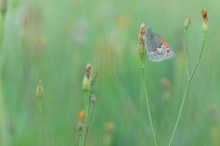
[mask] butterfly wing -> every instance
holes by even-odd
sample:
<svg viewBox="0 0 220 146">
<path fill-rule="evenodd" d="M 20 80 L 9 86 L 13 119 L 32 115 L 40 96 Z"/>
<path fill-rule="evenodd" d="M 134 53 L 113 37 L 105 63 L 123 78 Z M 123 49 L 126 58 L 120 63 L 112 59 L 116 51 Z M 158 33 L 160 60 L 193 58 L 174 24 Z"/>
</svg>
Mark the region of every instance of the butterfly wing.
<svg viewBox="0 0 220 146">
<path fill-rule="evenodd" d="M 166 48 L 164 46 L 160 46 L 162 47 L 157 48 L 153 51 L 148 51 L 147 54 L 147 58 L 152 61 L 156 62 L 163 61 L 165 58 L 166 60 Z"/>
<path fill-rule="evenodd" d="M 166 48 L 164 44 L 163 46 L 163 42 L 160 39 L 160 37 L 152 32 L 151 29 L 148 29 L 146 33 L 145 40 L 145 48 L 147 51 L 147 58 L 152 61 L 157 62 L 161 61 L 165 59 L 166 59 Z"/>
<path fill-rule="evenodd" d="M 175 54 L 172 48 L 164 39 L 157 35 L 156 35 L 162 43 L 162 47 L 163 45 L 165 49 L 165 55 L 164 59 L 170 59 L 174 57 L 175 55 Z"/>
</svg>

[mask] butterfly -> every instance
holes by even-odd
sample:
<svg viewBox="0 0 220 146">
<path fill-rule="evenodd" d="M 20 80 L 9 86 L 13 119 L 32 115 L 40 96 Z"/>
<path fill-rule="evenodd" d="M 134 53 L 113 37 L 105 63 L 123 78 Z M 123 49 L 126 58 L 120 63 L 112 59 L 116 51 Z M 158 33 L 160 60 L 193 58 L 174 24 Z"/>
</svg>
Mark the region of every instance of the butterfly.
<svg viewBox="0 0 220 146">
<path fill-rule="evenodd" d="M 173 58 L 175 55 L 175 54 L 171 46 L 162 38 L 158 35 L 153 32 L 152 32 L 151 28 L 147 28 L 146 32 L 145 33 L 145 48 L 147 52 L 147 58 L 151 61 L 157 62 Z"/>
</svg>

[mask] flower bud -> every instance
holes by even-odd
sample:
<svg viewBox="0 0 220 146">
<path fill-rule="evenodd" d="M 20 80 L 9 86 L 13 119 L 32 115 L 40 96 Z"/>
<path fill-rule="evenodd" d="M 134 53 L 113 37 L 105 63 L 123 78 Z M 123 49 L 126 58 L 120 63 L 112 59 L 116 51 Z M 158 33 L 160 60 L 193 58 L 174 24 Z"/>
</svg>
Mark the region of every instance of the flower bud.
<svg viewBox="0 0 220 146">
<path fill-rule="evenodd" d="M 38 83 L 36 90 L 36 95 L 39 101 L 41 101 L 43 96 L 43 87 L 42 80 L 39 80 Z"/>
<path fill-rule="evenodd" d="M 202 10 L 201 14 L 203 19 L 203 21 L 202 28 L 204 33 L 206 33 L 208 30 L 208 15 L 207 10 Z"/>
<path fill-rule="evenodd" d="M 82 132 L 84 125 L 85 115 L 85 111 L 83 110 L 82 109 L 79 113 L 79 118 L 77 127 L 79 132 Z"/>
<path fill-rule="evenodd" d="M 79 119 L 83 124 L 85 117 L 85 111 L 83 109 L 82 111 L 80 111 L 79 115 Z"/>
<path fill-rule="evenodd" d="M 187 17 L 184 23 L 184 28 L 187 29 L 188 29 L 189 25 L 190 27 L 191 19 L 188 17 Z"/>
<path fill-rule="evenodd" d="M 85 75 L 83 80 L 82 83 L 82 87 L 83 91 L 87 92 L 90 91 L 91 85 L 91 83 L 88 77 L 86 76 L 88 75 Z"/>
<path fill-rule="evenodd" d="M 208 23 L 203 22 L 202 27 L 204 33 L 208 32 Z"/>
<path fill-rule="evenodd" d="M 203 18 L 203 22 L 204 20 L 207 24 L 208 22 L 208 15 L 207 10 L 205 10 L 203 9 L 201 13 L 201 14 Z"/>
<path fill-rule="evenodd" d="M 86 68 L 86 74 L 87 78 L 90 78 L 91 70 L 92 67 L 91 64 L 88 64 Z"/>
</svg>

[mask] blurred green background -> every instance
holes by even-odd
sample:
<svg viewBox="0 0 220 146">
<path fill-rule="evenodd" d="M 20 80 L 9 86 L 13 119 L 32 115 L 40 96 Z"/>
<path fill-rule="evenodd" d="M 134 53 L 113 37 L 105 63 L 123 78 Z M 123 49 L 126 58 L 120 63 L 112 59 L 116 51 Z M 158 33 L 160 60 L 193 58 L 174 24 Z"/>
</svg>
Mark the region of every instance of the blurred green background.
<svg viewBox="0 0 220 146">
<path fill-rule="evenodd" d="M 4 19 L 0 19 L 1 46 L 0 51 L 0 68 L 1 72 L 0 85 L 0 146 L 41 146 L 45 145 L 58 146 L 63 146 L 75 145 L 77 137 L 77 126 L 79 113 L 83 108 L 84 99 L 81 85 L 87 63 L 91 63 L 93 67 L 98 73 L 98 77 L 95 83 L 94 92 L 97 98 L 94 116 L 91 123 L 88 135 L 87 146 L 154 146 L 153 137 L 143 97 L 143 91 L 141 87 L 140 65 L 137 47 L 139 26 L 143 22 L 169 42 L 176 54 L 175 58 L 157 63 L 151 62 L 146 59 L 146 68 L 147 82 L 153 121 L 159 146 L 167 146 L 171 136 L 180 106 L 186 81 L 186 74 L 184 68 L 184 56 L 182 47 L 183 25 L 186 17 L 190 17 L 192 21 L 187 34 L 187 47 L 191 72 L 199 53 L 202 43 L 202 18 L 200 13 L 203 8 L 208 9 L 209 21 L 209 29 L 206 46 L 199 66 L 190 86 L 178 127 L 172 145 L 177 146 L 220 146 L 219 134 L 220 78 L 219 58 L 220 50 L 220 25 L 219 8 L 220 2 L 216 0 L 183 0 L 168 0 L 164 1 L 154 0 L 139 0 L 133 1 L 119 0 L 9 0 Z M 37 81 L 42 79 L 44 88 L 43 105 L 44 120 L 50 144 L 45 143 L 45 136 L 41 131 L 42 124 L 39 118 L 36 95 Z M 3 0 L 1 0 L 1 8 L 4 9 Z"/>
</svg>

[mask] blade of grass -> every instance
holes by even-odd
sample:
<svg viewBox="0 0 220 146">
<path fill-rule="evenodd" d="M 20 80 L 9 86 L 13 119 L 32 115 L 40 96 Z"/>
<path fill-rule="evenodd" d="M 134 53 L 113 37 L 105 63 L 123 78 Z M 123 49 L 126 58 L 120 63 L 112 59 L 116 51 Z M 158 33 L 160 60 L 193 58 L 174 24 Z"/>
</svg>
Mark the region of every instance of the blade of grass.
<svg viewBox="0 0 220 146">
<path fill-rule="evenodd" d="M 142 76 L 142 81 L 144 92 L 145 99 L 147 110 L 150 123 L 154 139 L 155 145 L 157 146 L 157 142 L 154 128 L 151 114 L 150 106 L 149 102 L 149 98 L 146 85 L 145 80 L 146 82 L 145 77 L 145 70 L 144 72 L 145 69 L 143 64 L 141 68 Z"/>
<path fill-rule="evenodd" d="M 146 56 L 146 51 L 144 45 L 145 47 L 144 39 L 144 35 L 146 30 L 144 22 L 143 24 L 141 24 L 139 33 L 139 37 L 138 48 L 140 59 L 141 70 L 142 84 L 144 92 L 145 99 L 148 115 L 152 131 L 154 139 L 155 145 L 157 146 L 157 142 L 154 128 L 152 120 L 151 112 L 150 108 L 148 92 L 147 91 L 147 87 L 145 77 L 145 60 L 144 60 Z"/>
<path fill-rule="evenodd" d="M 186 47 L 186 39 L 187 29 L 184 29 L 183 36 L 183 48 L 185 56 L 185 63 L 186 69 L 187 77 L 189 80 L 189 71 L 188 58 Z"/>
</svg>

